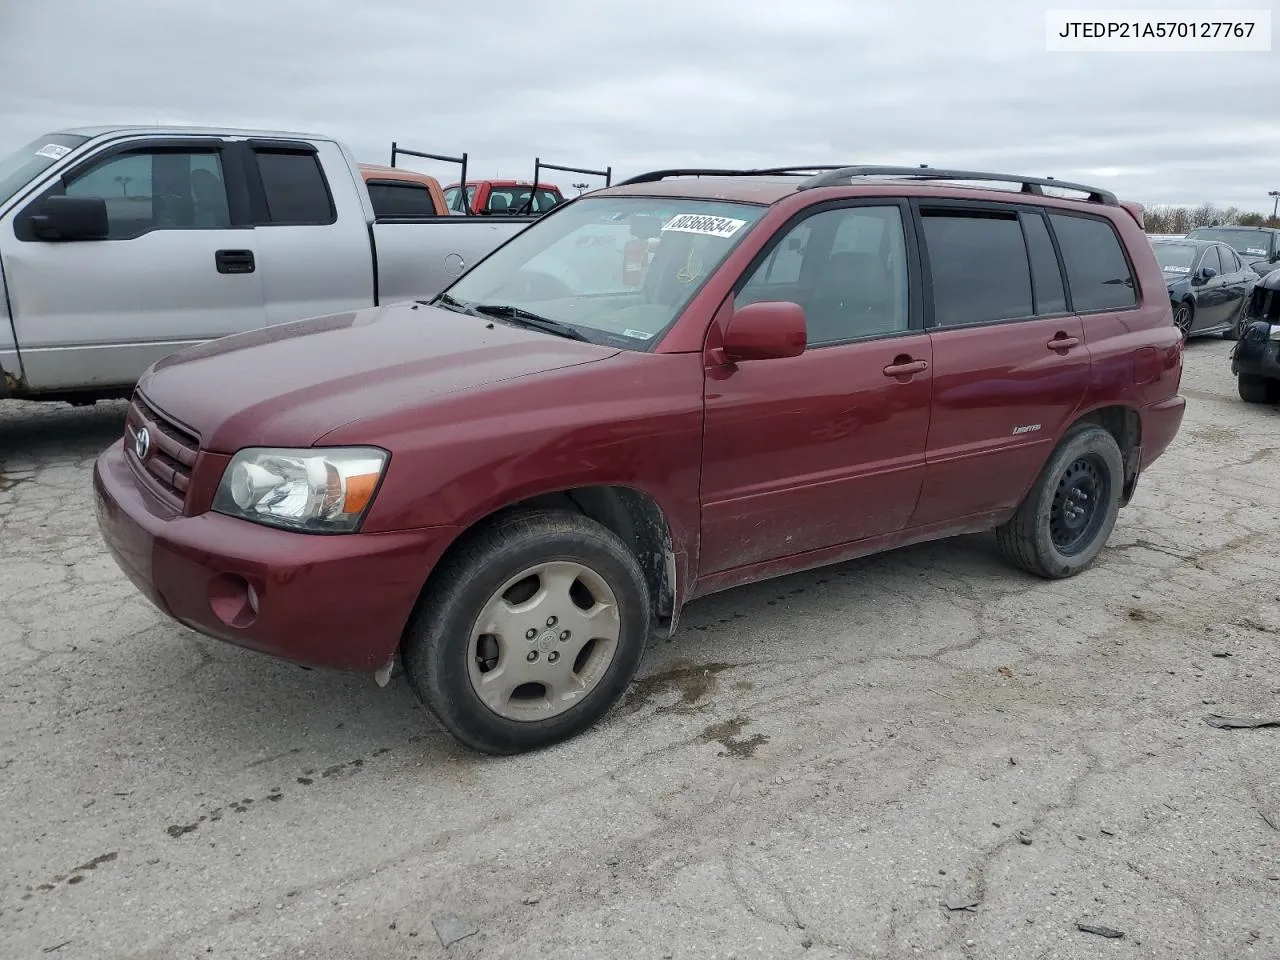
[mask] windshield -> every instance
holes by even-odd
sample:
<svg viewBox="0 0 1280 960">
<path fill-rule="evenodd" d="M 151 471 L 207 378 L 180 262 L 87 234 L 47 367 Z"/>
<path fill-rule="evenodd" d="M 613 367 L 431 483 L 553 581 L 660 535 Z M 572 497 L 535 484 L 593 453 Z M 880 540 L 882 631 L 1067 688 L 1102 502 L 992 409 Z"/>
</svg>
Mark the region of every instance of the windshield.
<svg viewBox="0 0 1280 960">
<path fill-rule="evenodd" d="M 1196 239 L 1219 241 L 1228 244 L 1239 254 L 1246 256 L 1264 257 L 1269 255 L 1268 245 L 1270 237 L 1266 232 L 1250 230 L 1212 229 L 1201 228 L 1193 231 L 1189 236 Z"/>
<path fill-rule="evenodd" d="M 447 206 L 450 210 L 459 211 L 463 211 L 462 200 L 462 195 L 458 186 L 452 186 L 444 191 Z M 466 198 L 468 206 L 474 211 L 474 205 L 476 190 L 476 186 L 468 186 L 466 189 Z"/>
<path fill-rule="evenodd" d="M 0 160 L 0 204 L 5 203 L 52 164 L 86 141 L 86 137 L 63 134 L 50 134 L 33 141 L 20 150 Z"/>
<path fill-rule="evenodd" d="M 1156 255 L 1157 262 L 1166 273 L 1189 273 L 1194 264 L 1199 251 L 1197 246 L 1190 244 L 1159 242 L 1152 245 Z"/>
<path fill-rule="evenodd" d="M 640 349 L 667 329 L 694 294 L 766 210 L 763 206 L 695 199 L 591 197 L 579 199 L 528 228 L 461 277 L 447 292 L 453 299 L 470 304 L 511 306 L 575 328 L 595 341 Z"/>
<path fill-rule="evenodd" d="M 492 187 L 487 202 L 487 211 L 495 213 L 521 212 L 530 201 L 531 187 Z M 536 213 L 548 211 L 563 200 L 555 191 L 539 187 L 534 197 L 532 205 L 532 212 Z"/>
</svg>

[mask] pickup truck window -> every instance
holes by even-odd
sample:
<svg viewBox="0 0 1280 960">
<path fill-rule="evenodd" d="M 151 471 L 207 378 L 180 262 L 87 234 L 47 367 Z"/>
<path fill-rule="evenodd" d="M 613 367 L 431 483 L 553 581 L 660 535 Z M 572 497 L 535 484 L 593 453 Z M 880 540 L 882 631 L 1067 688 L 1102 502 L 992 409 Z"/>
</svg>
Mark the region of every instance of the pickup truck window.
<svg viewBox="0 0 1280 960">
<path fill-rule="evenodd" d="M 113 155 L 76 175 L 65 187 L 66 196 L 102 198 L 107 208 L 110 240 L 132 239 L 156 230 L 181 229 L 222 229 L 230 226 L 230 215 L 220 156 L 216 151 L 162 150 L 141 149 Z"/>
<path fill-rule="evenodd" d="M 703 283 L 766 210 L 764 206 L 699 199 L 587 197 L 530 226 L 472 268 L 446 291 L 454 300 L 472 304 L 513 306 L 575 328 L 613 344 L 640 350 L 667 330 Z"/>
<path fill-rule="evenodd" d="M 505 187 L 491 189 L 486 210 L 495 213 L 514 213 L 527 212 L 523 209 L 529 201 L 531 192 L 529 188 L 510 188 Z M 556 206 L 562 199 L 553 191 L 541 189 L 535 193 L 532 205 L 532 213 L 544 213 Z"/>
<path fill-rule="evenodd" d="M 415 183 L 388 181 L 368 181 L 367 186 L 376 217 L 433 216 L 439 215 L 430 191 L 423 185 Z"/>
<path fill-rule="evenodd" d="M 457 211 L 463 211 L 461 196 L 458 187 L 451 187 L 444 192 L 447 205 L 450 210 Z M 477 187 L 473 186 L 466 187 L 466 198 L 468 206 L 474 210 L 474 204 Z"/>
<path fill-rule="evenodd" d="M 16 152 L 0 160 L 0 205 L 9 200 L 20 190 L 68 152 L 86 142 L 87 138 L 75 135 L 53 134 L 44 136 L 28 144 Z"/>
<path fill-rule="evenodd" d="M 258 150 L 256 155 L 271 225 L 326 225 L 336 222 L 336 213 L 328 185 L 318 159 L 313 153 L 272 150 Z"/>
</svg>

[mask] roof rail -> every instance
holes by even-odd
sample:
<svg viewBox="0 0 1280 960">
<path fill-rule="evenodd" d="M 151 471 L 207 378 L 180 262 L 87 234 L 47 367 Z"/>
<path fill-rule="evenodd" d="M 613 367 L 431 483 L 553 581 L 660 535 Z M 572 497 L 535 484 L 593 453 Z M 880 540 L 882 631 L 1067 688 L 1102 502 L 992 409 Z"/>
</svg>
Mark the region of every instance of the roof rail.
<svg viewBox="0 0 1280 960">
<path fill-rule="evenodd" d="M 803 165 L 766 168 L 740 169 L 712 168 L 676 168 L 652 171 L 640 174 L 619 182 L 618 186 L 651 183 L 677 177 L 728 176 L 763 176 L 813 173 L 819 171 L 835 171 L 849 168 L 839 165 Z"/>
<path fill-rule="evenodd" d="M 831 169 L 807 180 L 799 185 L 800 189 L 845 185 L 858 177 L 899 177 L 926 180 L 982 181 L 1020 184 L 1023 193 L 1045 196 L 1043 188 L 1048 187 L 1086 193 L 1090 202 L 1119 207 L 1117 196 L 1109 191 L 1096 187 L 1048 178 L 1039 178 L 972 171 L 930 168 L 923 165 L 919 167 L 891 166 L 854 166 Z"/>
</svg>

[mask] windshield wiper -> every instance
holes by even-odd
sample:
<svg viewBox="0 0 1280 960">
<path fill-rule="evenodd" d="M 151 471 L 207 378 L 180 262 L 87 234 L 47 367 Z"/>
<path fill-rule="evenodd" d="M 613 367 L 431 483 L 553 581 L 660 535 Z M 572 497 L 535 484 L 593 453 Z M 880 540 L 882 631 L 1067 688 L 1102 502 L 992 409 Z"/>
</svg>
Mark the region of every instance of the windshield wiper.
<svg viewBox="0 0 1280 960">
<path fill-rule="evenodd" d="M 431 300 L 423 301 L 417 301 L 423 305 L 440 306 L 455 312 L 463 313 L 473 316 L 480 316 L 472 305 L 456 299 L 447 293 L 443 293 Z"/>
<path fill-rule="evenodd" d="M 583 342 L 594 342 L 574 326 L 542 316 L 512 305 L 504 304 L 479 304 L 471 308 L 478 313 L 494 316 L 516 325 Z"/>
</svg>

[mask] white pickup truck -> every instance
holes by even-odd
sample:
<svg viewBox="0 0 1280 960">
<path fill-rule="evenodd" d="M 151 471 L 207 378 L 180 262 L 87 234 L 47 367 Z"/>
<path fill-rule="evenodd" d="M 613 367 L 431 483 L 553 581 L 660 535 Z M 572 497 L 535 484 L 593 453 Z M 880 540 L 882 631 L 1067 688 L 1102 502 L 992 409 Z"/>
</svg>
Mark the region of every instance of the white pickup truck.
<svg viewBox="0 0 1280 960">
<path fill-rule="evenodd" d="M 0 397 L 92 403 L 98 399 L 125 396 L 150 363 L 187 346 L 246 330 L 397 301 L 431 298 L 463 271 L 537 218 L 488 216 L 378 217 L 352 152 L 333 138 L 291 133 L 181 127 L 115 127 L 65 130 L 43 136 L 0 162 Z"/>
</svg>

